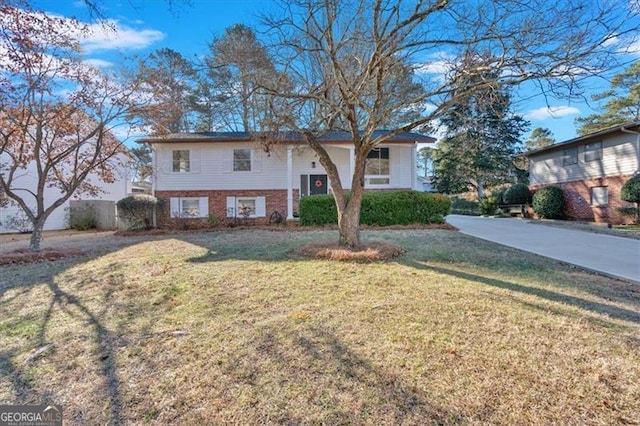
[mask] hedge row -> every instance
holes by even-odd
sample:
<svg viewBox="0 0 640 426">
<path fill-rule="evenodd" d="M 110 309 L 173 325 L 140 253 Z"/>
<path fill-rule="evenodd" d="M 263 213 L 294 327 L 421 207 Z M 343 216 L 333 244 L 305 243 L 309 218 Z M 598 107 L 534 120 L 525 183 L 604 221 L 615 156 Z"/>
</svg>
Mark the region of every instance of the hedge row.
<svg viewBox="0 0 640 426">
<path fill-rule="evenodd" d="M 448 197 L 438 194 L 431 194 L 415 191 L 386 191 L 382 192 L 368 192 L 363 194 L 360 223 L 367 225 L 387 226 L 394 225 L 405 225 L 419 223 L 443 223 L 445 215 L 449 214 L 451 207 L 451 202 Z M 300 224 L 310 226 L 332 224 L 337 224 L 337 213 L 333 196 L 329 195 L 316 195 L 301 198 L 299 206 Z"/>
</svg>

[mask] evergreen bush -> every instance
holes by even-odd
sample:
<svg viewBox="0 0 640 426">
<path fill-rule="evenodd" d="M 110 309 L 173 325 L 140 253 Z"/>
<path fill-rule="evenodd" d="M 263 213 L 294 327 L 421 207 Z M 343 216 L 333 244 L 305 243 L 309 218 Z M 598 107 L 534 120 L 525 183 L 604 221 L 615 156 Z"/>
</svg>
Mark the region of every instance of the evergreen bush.
<svg viewBox="0 0 640 426">
<path fill-rule="evenodd" d="M 562 191 L 560 188 L 553 186 L 547 186 L 537 191 L 533 197 L 533 209 L 537 216 L 541 218 L 554 219 L 559 219 L 564 217 L 564 196 Z"/>
<path fill-rule="evenodd" d="M 621 199 L 628 202 L 636 204 L 635 211 L 635 221 L 640 224 L 640 174 L 638 174 L 629 179 L 622 187 L 621 192 Z M 620 210 L 622 214 L 630 216 L 634 216 L 634 212 L 629 209 L 631 208 L 622 208 L 618 210 Z"/>
<path fill-rule="evenodd" d="M 451 210 L 451 202 L 448 197 L 438 194 L 431 194 L 415 191 L 386 191 L 382 192 L 368 192 L 363 195 L 360 220 L 361 224 L 378 226 L 405 225 L 419 223 L 444 223 L 444 218 Z M 316 225 L 337 224 L 337 213 L 333 197 L 329 195 L 315 195 L 301 198 L 299 208 L 301 225 Z"/>
<path fill-rule="evenodd" d="M 531 201 L 531 195 L 529 189 L 527 185 L 522 183 L 518 183 L 511 186 L 504 192 L 503 197 L 504 204 L 510 205 L 515 204 L 529 204 Z"/>
<path fill-rule="evenodd" d="M 128 229 L 133 230 L 140 230 L 152 228 L 153 223 L 153 216 L 154 212 L 161 208 L 165 201 L 147 194 L 135 194 L 122 199 L 117 202 L 118 212 L 119 218 L 125 221 Z"/>
</svg>

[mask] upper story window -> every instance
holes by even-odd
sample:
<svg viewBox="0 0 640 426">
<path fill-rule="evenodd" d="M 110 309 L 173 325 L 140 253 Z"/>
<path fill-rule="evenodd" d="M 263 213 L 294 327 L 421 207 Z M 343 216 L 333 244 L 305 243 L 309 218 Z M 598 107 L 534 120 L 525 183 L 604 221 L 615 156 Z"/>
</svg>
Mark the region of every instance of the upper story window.
<svg viewBox="0 0 640 426">
<path fill-rule="evenodd" d="M 578 149 L 576 148 L 571 148 L 573 149 L 568 149 L 563 152 L 563 166 L 573 165 L 578 163 Z"/>
<path fill-rule="evenodd" d="M 390 171 L 389 148 L 374 148 L 368 153 L 365 165 L 365 172 L 366 180 L 369 185 L 388 185 L 390 181 L 389 178 Z"/>
<path fill-rule="evenodd" d="M 585 147 L 584 157 L 584 161 L 587 162 L 599 160 L 601 159 L 602 142 L 597 142 L 595 143 L 587 144 Z"/>
<path fill-rule="evenodd" d="M 251 171 L 251 149 L 233 149 L 233 171 Z"/>
<path fill-rule="evenodd" d="M 190 150 L 172 150 L 173 160 L 173 169 L 172 167 L 173 172 L 190 172 Z"/>
</svg>

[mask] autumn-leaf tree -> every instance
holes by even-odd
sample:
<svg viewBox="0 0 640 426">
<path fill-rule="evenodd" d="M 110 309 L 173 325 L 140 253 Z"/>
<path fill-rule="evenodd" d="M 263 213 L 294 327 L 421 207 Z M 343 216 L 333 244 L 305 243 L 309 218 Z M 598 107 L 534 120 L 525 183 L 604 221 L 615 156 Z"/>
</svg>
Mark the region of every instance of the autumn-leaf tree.
<svg viewBox="0 0 640 426">
<path fill-rule="evenodd" d="M 575 119 L 578 128 L 577 130 L 580 135 L 584 135 L 596 132 L 611 127 L 624 124 L 628 122 L 635 122 L 640 121 L 640 60 L 638 60 L 627 69 L 621 73 L 614 76 L 611 81 L 610 89 L 601 93 L 597 94 L 592 97 L 594 101 L 605 101 L 602 112 Z"/>
<path fill-rule="evenodd" d="M 458 99 L 452 83 L 432 74 L 416 74 L 414 70 L 425 69 L 447 57 L 460 57 L 464 51 L 490 51 L 484 62 L 466 70 L 467 74 L 477 74 L 487 68 L 496 71 L 498 85 L 515 85 L 529 80 L 550 91 L 561 91 L 574 88 L 580 74 L 610 66 L 616 40 L 623 39 L 627 31 L 635 31 L 628 2 L 583 0 L 564 2 L 503 0 L 453 1 L 445 0 L 281 0 L 281 10 L 264 18 L 271 35 L 276 69 L 285 73 L 291 83 L 288 90 L 267 84 L 264 91 L 281 104 L 274 108 L 273 135 L 282 130 L 296 130 L 314 151 L 328 176 L 337 208 L 341 245 L 352 247 L 360 245 L 359 223 L 366 159 L 371 150 L 398 134 L 421 128 L 436 119 Z M 321 142 L 322 134 L 340 127 L 351 134 L 355 162 L 350 184 L 341 181 L 336 163 Z M 484 82 L 477 80 L 467 90 L 483 87 Z M 415 112 L 400 121 L 398 113 Z M 373 133 L 388 124 L 388 132 Z"/>
<path fill-rule="evenodd" d="M 3 1 L 0 5 L 0 50 L 3 59 L 0 63 L 2 83 L 0 87 L 0 191 L 23 211 L 33 226 L 29 249 L 39 251 L 43 227 L 49 215 L 73 196 L 88 194 L 97 195 L 100 191 L 99 181 L 110 182 L 122 177 L 115 174 L 118 163 L 126 160 L 125 150 L 120 142 L 112 135 L 111 130 L 127 112 L 131 104 L 135 90 L 81 63 L 79 42 L 71 35 L 87 30 L 77 21 L 51 16 Z"/>
</svg>

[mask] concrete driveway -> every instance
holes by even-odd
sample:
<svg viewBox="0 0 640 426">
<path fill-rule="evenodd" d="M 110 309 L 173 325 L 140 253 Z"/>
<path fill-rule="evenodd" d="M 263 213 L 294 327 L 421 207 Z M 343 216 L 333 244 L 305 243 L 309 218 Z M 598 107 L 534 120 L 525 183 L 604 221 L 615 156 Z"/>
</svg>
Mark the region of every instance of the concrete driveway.
<svg viewBox="0 0 640 426">
<path fill-rule="evenodd" d="M 640 240 L 593 233 L 585 231 L 572 230 L 530 223 L 526 220 L 502 218 L 491 218 L 455 215 L 451 215 L 446 218 L 446 222 L 458 228 L 462 233 L 572 264 L 610 276 L 640 283 Z"/>
</svg>

